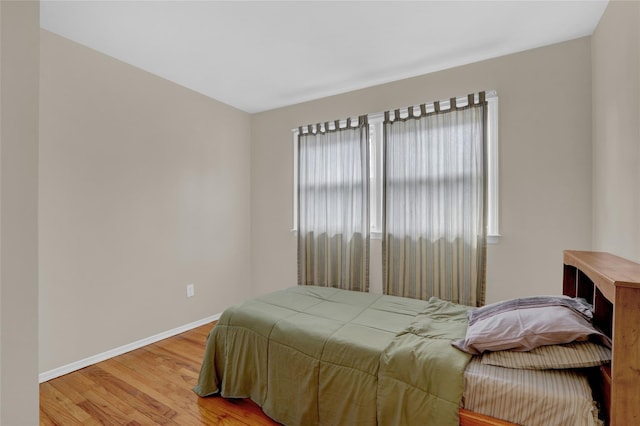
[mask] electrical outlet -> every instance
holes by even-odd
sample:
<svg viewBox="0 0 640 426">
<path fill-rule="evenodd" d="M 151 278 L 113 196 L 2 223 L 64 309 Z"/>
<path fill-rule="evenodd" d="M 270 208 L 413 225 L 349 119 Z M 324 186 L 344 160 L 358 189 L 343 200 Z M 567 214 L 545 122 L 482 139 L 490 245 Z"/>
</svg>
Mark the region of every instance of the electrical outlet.
<svg viewBox="0 0 640 426">
<path fill-rule="evenodd" d="M 193 297 L 195 294 L 195 289 L 194 284 L 188 284 L 186 288 L 186 293 L 188 298 Z"/>
</svg>

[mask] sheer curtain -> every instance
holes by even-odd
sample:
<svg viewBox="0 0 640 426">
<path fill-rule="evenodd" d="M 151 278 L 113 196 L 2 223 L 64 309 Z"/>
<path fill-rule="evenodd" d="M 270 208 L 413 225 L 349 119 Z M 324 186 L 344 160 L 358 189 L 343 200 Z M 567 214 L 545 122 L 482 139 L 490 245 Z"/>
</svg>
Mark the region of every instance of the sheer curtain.
<svg viewBox="0 0 640 426">
<path fill-rule="evenodd" d="M 434 296 L 457 303 L 478 306 L 484 303 L 486 248 L 486 159 L 485 129 L 486 103 L 483 91 L 476 96 L 471 94 L 463 101 L 438 102 L 409 109 L 403 116 L 399 110 L 385 113 L 384 130 L 384 145 L 385 165 L 383 242 L 384 290 L 386 294 L 425 299 Z"/>
<path fill-rule="evenodd" d="M 368 291 L 369 283 L 369 128 L 366 116 L 361 116 L 355 124 L 349 118 L 343 127 L 338 121 L 299 128 L 298 147 L 298 285 L 318 285 L 353 290 Z"/>
</svg>

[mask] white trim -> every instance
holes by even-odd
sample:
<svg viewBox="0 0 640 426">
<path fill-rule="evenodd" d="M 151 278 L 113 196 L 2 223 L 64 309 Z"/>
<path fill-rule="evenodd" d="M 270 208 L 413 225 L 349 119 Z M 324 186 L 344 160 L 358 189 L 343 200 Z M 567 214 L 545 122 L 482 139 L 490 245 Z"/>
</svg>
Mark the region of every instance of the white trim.
<svg viewBox="0 0 640 426">
<path fill-rule="evenodd" d="M 383 180 L 383 115 L 377 115 L 374 117 L 370 116 L 369 122 L 370 126 L 370 167 L 371 171 L 370 176 L 370 211 L 370 234 L 372 239 L 381 239 L 382 229 L 382 200 L 383 190 L 382 191 Z"/>
<path fill-rule="evenodd" d="M 489 121 L 488 125 L 487 164 L 488 171 L 487 178 L 488 202 L 487 232 L 488 236 L 488 243 L 493 244 L 498 244 L 500 239 L 499 224 L 499 147 L 498 143 L 499 126 L 498 117 L 499 113 L 498 102 L 498 97 L 496 91 L 492 91 L 487 94 L 488 114 Z"/>
<path fill-rule="evenodd" d="M 291 232 L 295 234 L 297 232 L 298 220 L 298 141 L 299 129 L 292 129 L 293 137 L 293 171 L 294 169 L 293 178 L 293 220 Z"/>
<path fill-rule="evenodd" d="M 107 351 L 60 367 L 39 374 L 39 384 L 61 376 L 81 369 L 142 347 L 155 343 L 159 341 L 193 329 L 217 320 L 221 317 L 220 313 L 208 317 L 158 334 Z"/>
</svg>

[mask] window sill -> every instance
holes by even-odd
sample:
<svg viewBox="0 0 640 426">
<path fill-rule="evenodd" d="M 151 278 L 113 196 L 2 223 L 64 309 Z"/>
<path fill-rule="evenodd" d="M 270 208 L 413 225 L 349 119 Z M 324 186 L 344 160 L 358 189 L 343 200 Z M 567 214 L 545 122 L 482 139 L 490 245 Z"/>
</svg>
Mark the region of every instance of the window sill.
<svg viewBox="0 0 640 426">
<path fill-rule="evenodd" d="M 501 235 L 497 234 L 493 234 L 495 235 L 488 235 L 487 238 L 487 244 L 499 244 L 501 237 Z"/>
</svg>

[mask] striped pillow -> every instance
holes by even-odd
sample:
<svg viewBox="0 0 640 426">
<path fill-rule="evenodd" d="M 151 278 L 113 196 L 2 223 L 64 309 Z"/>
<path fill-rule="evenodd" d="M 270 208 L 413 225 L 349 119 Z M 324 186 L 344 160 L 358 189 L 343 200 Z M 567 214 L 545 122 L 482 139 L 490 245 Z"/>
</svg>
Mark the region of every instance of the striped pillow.
<svg viewBox="0 0 640 426">
<path fill-rule="evenodd" d="M 551 345 L 541 346 L 526 352 L 508 350 L 483 353 L 481 363 L 508 368 L 540 370 L 549 369 L 564 369 L 593 367 L 611 362 L 611 349 L 590 341 L 585 342 L 576 342 L 560 345 Z"/>
</svg>

